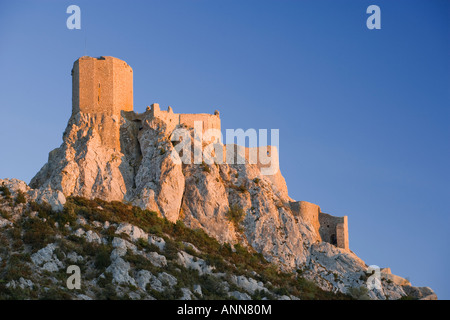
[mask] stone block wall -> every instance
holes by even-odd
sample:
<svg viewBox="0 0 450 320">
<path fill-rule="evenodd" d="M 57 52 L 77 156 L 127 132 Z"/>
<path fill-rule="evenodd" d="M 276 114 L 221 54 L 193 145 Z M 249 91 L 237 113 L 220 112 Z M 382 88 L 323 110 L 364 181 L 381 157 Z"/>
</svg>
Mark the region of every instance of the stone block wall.
<svg viewBox="0 0 450 320">
<path fill-rule="evenodd" d="M 298 201 L 296 202 L 290 202 L 291 211 L 294 215 L 302 217 L 302 219 L 310 223 L 318 236 L 316 240 L 320 241 L 327 242 L 336 246 L 337 247 L 349 250 L 348 229 L 348 216 L 340 217 L 336 217 L 322 212 L 318 205 L 304 201 Z"/>
<path fill-rule="evenodd" d="M 188 127 L 194 127 L 194 122 L 197 121 L 202 121 L 203 128 L 203 132 L 209 129 L 216 129 L 220 131 L 221 129 L 221 123 L 219 115 L 211 114 L 180 114 L 179 121 L 180 124 L 184 124 Z"/>
<path fill-rule="evenodd" d="M 348 218 L 349 217 L 346 216 L 342 217 L 342 222 L 338 223 L 336 227 L 337 247 L 349 250 L 348 229 Z"/>
<path fill-rule="evenodd" d="M 112 57 L 103 57 L 97 58 L 85 56 L 75 60 L 72 71 L 72 114 L 73 116 L 80 112 L 92 115 L 93 127 L 100 132 L 102 139 L 102 144 L 111 148 L 120 148 L 120 126 L 119 126 L 121 111 L 133 111 L 133 72 L 130 66 L 125 62 L 119 59 Z"/>
<path fill-rule="evenodd" d="M 328 242 L 340 248 L 349 249 L 348 234 L 348 220 L 347 216 L 341 217 L 337 217 L 330 215 L 326 213 L 320 212 L 319 217 L 319 221 L 320 227 L 319 231 L 322 239 L 322 241 Z"/>
<path fill-rule="evenodd" d="M 106 115 L 120 115 L 120 111 L 133 111 L 133 72 L 130 66 L 123 61 L 113 57 L 104 57 L 96 58 L 84 56 L 75 61 L 72 71 L 72 113 L 75 114 L 79 112 L 88 113 L 98 113 Z"/>
<path fill-rule="evenodd" d="M 170 106 L 167 111 L 161 110 L 159 104 L 155 103 L 150 106 L 151 107 L 149 111 L 154 118 L 158 118 L 163 121 L 164 121 L 169 131 L 173 131 L 179 123 L 179 114 L 175 114 Z"/>
<path fill-rule="evenodd" d="M 165 122 L 170 132 L 178 125 L 184 125 L 189 128 L 194 128 L 194 121 L 202 121 L 202 133 L 209 129 L 216 129 L 220 131 L 221 127 L 221 122 L 219 114 L 182 114 L 174 113 L 171 107 L 166 111 L 160 109 L 159 104 L 155 103 L 151 105 L 150 111 L 153 117 L 159 118 Z"/>
<path fill-rule="evenodd" d="M 300 216 L 303 220 L 310 223 L 313 227 L 315 231 L 318 236 L 320 235 L 319 228 L 320 228 L 319 219 L 320 207 L 317 205 L 309 202 L 303 201 L 298 201 L 296 202 L 291 202 L 290 205 L 292 211 L 294 215 Z"/>
</svg>

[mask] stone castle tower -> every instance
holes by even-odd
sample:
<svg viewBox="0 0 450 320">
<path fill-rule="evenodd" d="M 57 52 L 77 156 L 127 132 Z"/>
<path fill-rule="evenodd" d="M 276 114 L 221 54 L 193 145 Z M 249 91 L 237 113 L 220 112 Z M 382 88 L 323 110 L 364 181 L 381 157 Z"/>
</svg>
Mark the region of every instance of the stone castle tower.
<svg viewBox="0 0 450 320">
<path fill-rule="evenodd" d="M 79 113 L 88 114 L 93 120 L 94 125 L 100 133 L 102 140 L 102 144 L 111 148 L 120 148 L 120 121 L 121 111 L 133 111 L 133 73 L 132 69 L 126 62 L 114 57 L 102 56 L 98 58 L 83 56 L 74 62 L 72 73 L 72 117 Z"/>
<path fill-rule="evenodd" d="M 101 113 L 107 115 L 120 115 L 120 111 L 133 111 L 133 72 L 131 67 L 125 62 L 119 59 L 112 57 L 101 57 L 97 58 L 85 56 L 75 61 L 72 72 L 72 96 L 73 114 L 78 112 L 89 113 Z"/>
</svg>

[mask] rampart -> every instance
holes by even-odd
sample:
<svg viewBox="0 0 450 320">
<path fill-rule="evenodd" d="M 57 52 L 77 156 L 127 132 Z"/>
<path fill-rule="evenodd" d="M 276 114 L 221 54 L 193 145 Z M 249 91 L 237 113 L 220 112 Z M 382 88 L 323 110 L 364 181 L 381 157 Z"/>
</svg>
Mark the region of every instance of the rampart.
<svg viewBox="0 0 450 320">
<path fill-rule="evenodd" d="M 209 129 L 214 129 L 221 130 L 221 123 L 219 114 L 216 110 L 214 114 L 207 114 L 203 113 L 197 114 L 182 114 L 174 113 L 172 108 L 170 106 L 165 110 L 161 110 L 158 103 L 155 103 L 150 106 L 146 108 L 148 109 L 143 113 L 139 114 L 127 113 L 129 119 L 137 121 L 141 121 L 150 114 L 152 117 L 157 118 L 163 121 L 166 125 L 169 132 L 174 130 L 178 126 L 184 126 L 190 128 L 194 128 L 195 121 L 202 122 L 202 133 Z"/>
</svg>

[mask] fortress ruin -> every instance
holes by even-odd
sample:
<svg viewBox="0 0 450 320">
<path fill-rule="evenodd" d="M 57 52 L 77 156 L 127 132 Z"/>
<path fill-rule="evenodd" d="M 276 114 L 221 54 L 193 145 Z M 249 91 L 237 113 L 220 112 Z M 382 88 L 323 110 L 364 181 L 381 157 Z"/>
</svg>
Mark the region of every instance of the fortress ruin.
<svg viewBox="0 0 450 320">
<path fill-rule="evenodd" d="M 348 216 L 340 217 L 336 217 L 322 212 L 318 205 L 304 201 L 290 202 L 291 210 L 293 214 L 300 217 L 305 221 L 310 223 L 318 236 L 320 241 L 327 242 L 340 248 L 349 250 L 348 229 Z"/>
<path fill-rule="evenodd" d="M 211 129 L 217 129 L 220 133 L 221 123 L 219 112 L 215 110 L 214 114 L 180 114 L 174 113 L 170 105 L 166 111 L 160 109 L 159 104 L 154 103 L 142 113 L 135 113 L 133 109 L 133 70 L 126 62 L 114 57 L 102 56 L 98 58 L 83 56 L 74 62 L 72 73 L 72 117 L 82 113 L 91 115 L 94 119 L 92 123 L 100 133 L 103 145 L 120 150 L 120 120 L 123 115 L 130 121 L 141 122 L 150 115 L 154 118 L 158 118 L 166 124 L 168 130 L 172 131 L 178 126 L 193 128 L 195 121 L 202 121 L 202 132 Z M 292 213 L 310 224 L 313 228 L 317 236 L 317 240 L 327 242 L 345 250 L 349 250 L 348 231 L 348 221 L 347 216 L 341 217 L 334 217 L 321 211 L 319 206 L 305 201 L 289 202 Z M 268 176 L 274 185 L 282 192 L 285 187 L 285 182 L 278 169 L 278 150 L 271 146 L 264 147 L 248 148 L 232 144 L 223 146 L 224 161 L 227 153 L 231 150 L 236 164 L 239 157 L 249 160 L 262 170 L 268 165 L 262 163 L 259 154 L 260 149 L 270 157 L 273 153 L 277 168 L 277 172 Z"/>
<path fill-rule="evenodd" d="M 178 125 L 183 125 L 187 127 L 194 127 L 194 121 L 202 121 L 203 131 L 210 129 L 216 129 L 220 131 L 221 127 L 219 112 L 215 110 L 214 114 L 175 114 L 170 106 L 167 111 L 160 110 L 159 104 L 155 103 L 143 113 L 138 114 L 133 111 L 133 70 L 126 62 L 117 58 L 108 56 L 95 57 L 83 56 L 74 62 L 72 73 L 72 116 L 82 112 L 100 118 L 101 125 L 97 128 L 101 133 L 103 144 L 112 148 L 119 148 L 120 142 L 119 122 L 122 115 L 133 121 L 141 121 L 150 113 L 153 117 L 158 118 L 165 122 L 170 132 Z"/>
</svg>

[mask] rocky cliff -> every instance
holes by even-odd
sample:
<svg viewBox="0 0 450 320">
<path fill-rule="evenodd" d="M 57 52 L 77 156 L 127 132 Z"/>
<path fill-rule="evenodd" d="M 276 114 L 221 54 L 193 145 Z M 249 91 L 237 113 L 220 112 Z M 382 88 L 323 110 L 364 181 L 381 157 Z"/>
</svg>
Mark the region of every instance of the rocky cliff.
<svg viewBox="0 0 450 320">
<path fill-rule="evenodd" d="M 296 272 L 313 281 L 324 290 L 344 294 L 349 294 L 366 286 L 367 279 L 371 274 L 368 266 L 352 252 L 321 241 L 317 229 L 310 221 L 293 213 L 289 204 L 293 201 L 288 195 L 287 188 L 280 171 L 273 175 L 261 174 L 261 167 L 246 160 L 246 164 L 184 164 L 178 161 L 179 154 L 173 150 L 176 144 L 172 141 L 173 127 L 148 111 L 138 117 L 132 112 L 122 112 L 120 116 L 108 116 L 78 112 L 71 117 L 64 133 L 62 146 L 50 152 L 48 162 L 31 181 L 29 188 L 25 183 L 15 180 L 0 180 L 13 193 L 24 192 L 30 201 L 48 202 L 55 211 L 63 211 L 67 197 L 79 197 L 109 201 L 120 201 L 153 212 L 173 223 L 181 221 L 190 229 L 201 229 L 222 244 L 239 245 L 260 254 L 284 272 Z M 416 298 L 435 297 L 431 290 L 412 287 L 408 281 L 392 275 L 385 270 L 380 277 L 381 287 L 369 290 L 365 296 L 375 299 L 399 299 L 410 295 L 414 292 Z M 108 138 L 101 135 L 112 130 L 120 131 L 120 144 L 113 146 L 101 142 Z M 153 281 L 151 276 L 142 274 L 138 276 Z M 2 225 L 8 226 L 7 219 L 3 219 Z M 119 259 L 117 268 L 124 264 Z M 116 268 L 111 264 L 112 272 Z"/>
</svg>

